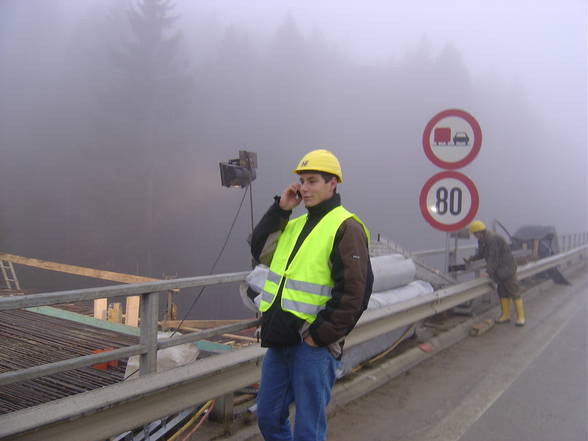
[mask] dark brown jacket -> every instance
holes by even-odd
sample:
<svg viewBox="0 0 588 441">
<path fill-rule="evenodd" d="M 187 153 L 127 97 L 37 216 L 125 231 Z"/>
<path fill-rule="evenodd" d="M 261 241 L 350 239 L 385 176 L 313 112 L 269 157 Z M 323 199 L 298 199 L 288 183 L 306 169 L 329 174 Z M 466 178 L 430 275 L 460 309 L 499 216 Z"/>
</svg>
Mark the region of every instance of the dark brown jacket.
<svg viewBox="0 0 588 441">
<path fill-rule="evenodd" d="M 310 326 L 303 320 L 280 308 L 283 286 L 279 288 L 277 296 L 271 307 L 262 315 L 261 345 L 265 347 L 298 345 L 308 332 L 319 346 L 328 346 L 335 357 L 340 357 L 345 337 L 353 328 L 368 304 L 373 284 L 373 275 L 369 256 L 367 239 L 362 226 L 355 219 L 349 218 L 341 224 L 336 234 L 330 257 L 331 268 L 334 285 L 330 300 Z M 279 206 L 279 197 L 276 197 L 274 203 L 265 214 L 253 231 L 251 245 L 252 255 L 257 263 L 263 263 L 269 266 L 280 234 L 284 229 L 292 212 L 283 210 Z M 300 246 L 309 233 L 328 212 L 341 204 L 340 196 L 336 193 L 332 198 L 308 209 L 308 217 L 305 225 L 288 260 L 289 265 Z"/>
</svg>

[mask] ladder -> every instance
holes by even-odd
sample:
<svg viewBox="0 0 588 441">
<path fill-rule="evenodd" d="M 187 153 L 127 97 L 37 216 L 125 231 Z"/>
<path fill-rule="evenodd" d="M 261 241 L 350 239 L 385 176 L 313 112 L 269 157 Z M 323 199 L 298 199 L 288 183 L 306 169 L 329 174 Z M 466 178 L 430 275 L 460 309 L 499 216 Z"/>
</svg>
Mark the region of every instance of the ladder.
<svg viewBox="0 0 588 441">
<path fill-rule="evenodd" d="M 6 289 L 11 290 L 20 290 L 20 284 L 16 275 L 14 268 L 13 263 L 9 261 L 0 260 L 0 271 L 2 275 Z"/>
</svg>

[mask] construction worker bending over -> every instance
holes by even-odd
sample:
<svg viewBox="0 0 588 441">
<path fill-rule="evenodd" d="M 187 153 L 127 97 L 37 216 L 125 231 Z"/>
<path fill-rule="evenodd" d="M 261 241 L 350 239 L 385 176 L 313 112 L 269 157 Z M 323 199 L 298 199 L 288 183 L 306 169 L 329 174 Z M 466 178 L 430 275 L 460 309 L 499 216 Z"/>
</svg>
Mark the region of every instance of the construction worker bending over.
<svg viewBox="0 0 588 441">
<path fill-rule="evenodd" d="M 305 155 L 293 172 L 299 175 L 299 181 L 288 186 L 264 215 L 252 233 L 251 250 L 255 261 L 270 265 L 269 275 L 265 283 L 259 308 L 262 313 L 261 326 L 261 346 L 268 348 L 263 361 L 260 386 L 257 399 L 258 425 L 265 440 L 321 441 L 326 437 L 327 420 L 326 409 L 329 402 L 343 348 L 344 338 L 354 327 L 368 303 L 372 288 L 373 276 L 368 252 L 369 232 L 360 219 L 341 205 L 341 198 L 337 191 L 337 184 L 342 182 L 342 173 L 338 159 L 328 150 L 314 150 Z M 302 202 L 308 213 L 290 220 L 292 210 Z M 289 420 L 289 405 L 294 402 L 296 407 L 296 415 L 293 432 Z"/>
<path fill-rule="evenodd" d="M 494 321 L 497 323 L 506 323 L 510 322 L 510 307 L 511 299 L 513 299 L 517 317 L 516 326 L 525 326 L 525 316 L 522 298 L 520 296 L 516 273 L 517 269 L 517 265 L 510 248 L 506 241 L 498 234 L 487 230 L 485 224 L 479 220 L 472 222 L 469 228 L 470 232 L 474 234 L 478 241 L 478 249 L 475 255 L 468 258 L 464 258 L 464 262 L 468 263 L 474 260 L 485 259 L 486 263 L 486 270 L 490 278 L 496 283 L 502 311 L 501 316 Z"/>
</svg>

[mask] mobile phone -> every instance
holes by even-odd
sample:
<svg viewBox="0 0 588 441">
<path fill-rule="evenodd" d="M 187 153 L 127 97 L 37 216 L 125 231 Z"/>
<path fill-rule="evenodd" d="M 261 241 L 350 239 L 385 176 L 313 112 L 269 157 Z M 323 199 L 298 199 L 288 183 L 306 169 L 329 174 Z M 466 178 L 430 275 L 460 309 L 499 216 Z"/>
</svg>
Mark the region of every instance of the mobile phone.
<svg viewBox="0 0 588 441">
<path fill-rule="evenodd" d="M 302 196 L 299 190 L 298 192 L 297 190 L 296 194 L 298 199 L 302 199 Z"/>
</svg>

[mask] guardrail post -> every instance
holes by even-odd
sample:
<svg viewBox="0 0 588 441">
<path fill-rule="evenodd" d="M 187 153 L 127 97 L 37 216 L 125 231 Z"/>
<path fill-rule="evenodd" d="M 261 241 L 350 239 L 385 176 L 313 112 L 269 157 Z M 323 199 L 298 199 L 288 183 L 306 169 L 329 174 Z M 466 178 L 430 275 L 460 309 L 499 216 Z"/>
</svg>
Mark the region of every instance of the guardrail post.
<svg viewBox="0 0 588 441">
<path fill-rule="evenodd" d="M 233 421 L 234 407 L 234 393 L 229 393 L 217 398 L 211 415 L 211 419 L 222 423 L 225 433 L 230 433 Z"/>
<path fill-rule="evenodd" d="M 141 295 L 140 312 L 140 344 L 147 345 L 147 352 L 141 355 L 140 360 L 140 375 L 156 372 L 157 368 L 157 338 L 158 324 L 159 302 L 159 293 L 149 293 Z"/>
</svg>

